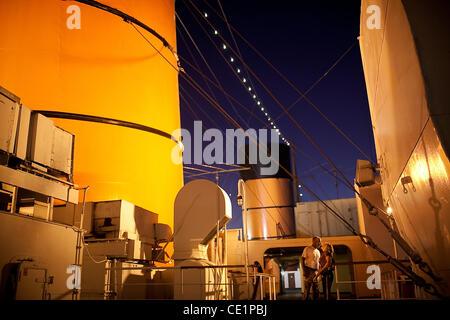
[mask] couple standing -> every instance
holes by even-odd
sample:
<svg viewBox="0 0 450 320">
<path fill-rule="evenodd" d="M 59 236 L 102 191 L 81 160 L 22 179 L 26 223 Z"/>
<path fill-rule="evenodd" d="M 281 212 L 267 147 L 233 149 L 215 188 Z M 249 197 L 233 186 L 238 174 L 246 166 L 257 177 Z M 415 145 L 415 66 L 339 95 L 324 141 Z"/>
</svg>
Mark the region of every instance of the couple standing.
<svg viewBox="0 0 450 320">
<path fill-rule="evenodd" d="M 313 290 L 312 299 L 316 301 L 319 297 L 318 280 L 321 276 L 324 296 L 326 300 L 330 300 L 331 296 L 330 292 L 333 279 L 333 272 L 335 267 L 334 256 L 334 251 L 332 245 L 328 243 L 323 244 L 322 246 L 320 237 L 314 237 L 312 240 L 312 245 L 304 248 L 300 261 L 302 269 L 304 282 L 304 298 L 305 300 L 309 299 L 311 289 Z"/>
</svg>

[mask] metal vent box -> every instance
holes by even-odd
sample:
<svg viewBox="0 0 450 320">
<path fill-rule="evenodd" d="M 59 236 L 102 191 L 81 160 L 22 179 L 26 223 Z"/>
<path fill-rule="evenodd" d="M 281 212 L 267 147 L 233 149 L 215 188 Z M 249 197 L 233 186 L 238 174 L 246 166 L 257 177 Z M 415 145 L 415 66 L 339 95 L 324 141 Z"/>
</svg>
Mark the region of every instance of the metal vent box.
<svg viewBox="0 0 450 320">
<path fill-rule="evenodd" d="M 19 117 L 19 104 L 9 98 L 0 91 L 0 149 L 9 153 L 13 153 L 16 136 L 18 119 Z"/>
<path fill-rule="evenodd" d="M 74 135 L 60 128 L 55 126 L 52 120 L 38 113 L 32 113 L 31 118 L 29 144 L 29 159 L 34 162 L 41 165 L 58 170 L 67 174 L 72 174 L 72 163 L 74 139 Z"/>
</svg>

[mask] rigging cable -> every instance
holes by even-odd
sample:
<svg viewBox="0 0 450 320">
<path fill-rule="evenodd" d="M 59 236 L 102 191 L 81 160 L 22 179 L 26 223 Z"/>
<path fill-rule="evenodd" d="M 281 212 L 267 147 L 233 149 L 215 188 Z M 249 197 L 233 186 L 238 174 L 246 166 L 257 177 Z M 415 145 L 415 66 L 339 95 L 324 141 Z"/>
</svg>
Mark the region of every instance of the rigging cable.
<svg viewBox="0 0 450 320">
<path fill-rule="evenodd" d="M 330 68 L 305 91 L 303 96 L 301 96 L 290 105 L 287 109 L 289 111 L 295 105 L 299 102 L 304 99 L 304 96 L 306 96 L 316 85 L 328 75 L 330 71 L 332 71 L 341 60 L 354 48 L 357 42 L 355 40 L 345 51 L 333 64 Z M 280 119 L 284 114 L 284 112 L 274 119 L 276 120 Z"/>
<path fill-rule="evenodd" d="M 221 88 L 223 88 L 220 82 L 215 73 L 212 69 L 202 53 L 195 41 L 190 33 L 177 13 L 175 13 L 177 18 L 188 36 L 205 64 L 217 83 Z M 232 108 L 234 112 L 238 115 L 241 120 L 246 126 L 247 127 L 249 127 L 248 123 L 242 117 L 238 111 L 236 109 L 234 105 L 230 100 L 228 96 L 225 96 L 228 102 Z"/>
<path fill-rule="evenodd" d="M 212 99 L 211 97 L 207 97 L 207 95 L 203 90 L 205 100 L 206 100 L 216 108 L 211 102 L 211 101 L 215 103 L 220 107 L 217 102 Z M 274 203 L 273 199 L 267 189 L 265 185 L 263 185 L 263 187 L 268 195 L 271 201 Z M 187 178 L 209 174 L 211 173 L 209 173 L 201 173 L 199 174 L 191 175 Z M 286 222 L 285 218 L 281 213 L 280 209 L 278 207 L 277 209 L 280 215 L 280 218 Z M 278 223 L 277 222 L 270 213 L 271 212 L 267 212 L 270 218 L 276 223 Z M 236 122 L 234 123 L 232 122 L 235 126 L 242 130 L 242 127 Z M 255 198 L 257 198 L 258 202 L 262 205 L 261 199 L 256 195 L 255 194 Z M 254 171 L 256 173 L 255 169 L 251 167 L 249 168 Z M 193 110 L 193 108 L 189 106 L 189 109 Z M 249 135 L 249 139 L 251 140 L 251 138 Z M 255 143 L 259 145 L 257 142 Z M 209 98 L 210 100 L 207 99 Z M 237 171 L 239 170 L 234 170 Z"/>
<path fill-rule="evenodd" d="M 229 23 L 226 15 L 224 11 L 220 0 L 218 0 L 218 3 L 223 16 L 227 25 L 227 27 L 237 51 L 240 58 L 243 59 L 243 55 L 242 55 L 239 47 Z M 250 76 L 249 75 L 247 68 L 244 67 L 246 73 L 248 78 L 249 78 L 250 85 L 254 88 L 255 95 L 258 95 L 256 89 Z M 250 116 L 249 119 L 250 121 Z"/>
<path fill-rule="evenodd" d="M 209 34 L 204 28 L 201 24 L 201 23 L 197 18 L 190 8 L 186 6 L 189 11 L 200 27 L 221 56 L 232 71 L 236 78 L 240 80 L 240 83 L 244 88 L 247 93 L 247 87 L 244 82 L 246 80 L 245 78 L 241 80 L 239 75 L 238 74 L 231 65 L 231 64 L 214 42 L 210 35 Z M 275 125 L 272 124 L 274 129 L 276 129 L 278 134 L 282 139 L 282 140 L 286 142 L 286 138 L 284 136 Z M 228 42 L 226 42 L 226 43 L 234 53 L 235 53 Z M 259 106 L 261 104 L 259 100 L 255 103 Z M 287 140 L 287 145 L 289 146 L 291 142 Z M 263 110 L 264 112 L 264 107 L 260 107 L 262 112 Z M 265 112 L 265 115 L 268 116 L 267 112 Z M 221 39 L 223 39 L 221 35 Z M 255 97 L 255 95 L 252 96 Z"/>
<path fill-rule="evenodd" d="M 264 121 L 238 100 L 231 95 L 218 85 L 212 80 L 210 79 L 202 72 L 190 63 L 185 58 L 181 57 L 184 63 L 190 67 L 195 71 L 202 77 L 205 79 L 218 89 L 222 91 L 224 95 L 228 97 L 232 100 L 242 108 L 249 113 L 257 120 L 263 124 L 264 126 L 269 127 L 265 121 Z"/>
<path fill-rule="evenodd" d="M 369 208 L 369 212 L 373 215 L 377 208 L 383 212 L 385 212 L 383 210 L 374 206 L 366 199 L 362 197 L 359 193 L 353 186 L 345 177 L 341 172 L 340 174 L 345 180 L 344 186 L 345 185 L 347 186 L 358 195 L 366 206 Z M 411 248 L 409 248 L 405 245 L 405 241 L 399 241 L 399 244 L 403 244 L 405 252 L 412 252 Z M 324 168 L 324 170 L 333 176 L 335 175 L 327 169 Z M 413 258 L 414 257 L 418 256 L 416 254 L 412 254 Z M 395 230 L 389 230 L 391 233 Z M 414 261 L 418 261 L 415 257 Z M 344 182 L 340 179 L 339 177 L 339 181 Z M 294 145 L 294 147 L 299 148 Z M 197 72 L 202 73 L 198 71 L 197 69 Z M 335 169 L 337 169 L 335 165 Z M 216 49 L 218 49 L 217 46 Z M 234 68 L 233 71 L 234 73 Z"/>
<path fill-rule="evenodd" d="M 194 176 L 204 175 L 208 173 L 203 173 L 201 174 L 191 175 L 186 178 L 196 177 Z M 276 223 L 278 223 L 277 222 L 270 213 L 271 212 L 267 212 L 270 218 Z M 273 203 L 273 199 L 272 198 L 268 192 L 265 186 L 263 185 L 264 188 L 266 192 L 269 196 Z M 187 102 L 187 105 L 190 110 L 193 111 L 193 109 L 185 99 L 185 102 Z M 278 207 L 277 210 L 279 211 L 281 219 L 285 220 Z M 256 196 L 256 197 L 261 205 L 262 203 L 258 196 Z M 210 96 L 211 101 L 213 101 L 218 105 L 217 101 L 214 101 Z M 251 168 L 252 170 L 256 172 L 254 168 Z M 198 117 L 195 112 L 193 112 L 195 116 L 196 115 Z M 238 123 L 237 126 L 242 129 L 239 125 Z M 209 81 L 213 81 L 211 80 L 207 78 Z M 207 100 L 210 104 L 211 102 Z M 203 123 L 202 126 L 204 127 Z M 265 124 L 264 121 L 263 124 Z"/>
<path fill-rule="evenodd" d="M 344 179 L 350 186 L 351 184 L 334 163 L 317 144 L 308 133 L 290 113 L 286 109 L 284 106 L 275 96 L 269 89 L 255 73 L 242 59 L 241 62 L 242 64 L 246 65 L 250 72 L 269 94 L 272 98 L 298 128 L 313 145 L 321 154 L 333 167 Z M 229 44 L 223 37 L 219 35 L 224 43 L 229 46 Z M 191 2 L 189 3 L 201 14 L 198 8 Z M 211 23 L 207 20 L 206 20 L 209 25 L 214 29 Z M 230 50 L 235 51 L 231 48 L 230 46 Z"/>
<path fill-rule="evenodd" d="M 221 88 L 218 88 L 223 91 L 223 93 L 231 98 L 248 112 L 249 112 L 257 119 L 267 127 L 270 128 L 267 124 L 254 114 L 238 101 L 234 99 L 234 98 Z M 181 57 L 181 59 L 198 73 L 205 79 L 210 82 L 215 86 L 218 87 L 214 82 L 205 75 L 186 60 Z M 239 77 L 231 66 L 221 52 L 214 43 L 207 32 L 203 28 L 203 30 L 215 47 L 217 51 L 221 54 L 222 58 L 226 61 L 237 78 L 239 79 Z M 313 158 L 303 151 L 297 146 L 293 144 L 295 148 L 304 154 L 310 159 L 317 164 L 319 163 L 313 159 Z M 340 178 L 337 179 L 341 182 L 352 191 L 354 192 L 356 191 L 351 184 L 347 184 Z M 320 165 L 324 171 L 328 173 L 334 177 L 334 173 Z M 197 23 L 200 22 L 196 19 Z M 293 142 L 291 140 L 289 144 Z M 283 135 L 279 135 L 282 136 L 284 140 Z"/>
<path fill-rule="evenodd" d="M 360 237 L 363 243 L 371 247 L 387 258 L 388 262 L 395 266 L 398 269 L 413 280 L 418 286 L 423 287 L 425 291 L 431 294 L 442 298 L 442 296 L 433 284 L 426 283 L 426 280 L 421 277 L 405 266 L 397 259 L 391 256 L 378 247 L 369 236 L 362 234 L 353 228 L 346 220 L 327 204 L 310 189 L 302 182 L 298 178 L 294 176 L 283 166 L 275 159 L 271 158 L 278 164 L 278 166 L 282 169 L 298 184 L 300 184 L 315 198 L 331 211 L 352 233 Z M 194 89 L 198 90 L 201 94 L 210 104 L 212 100 L 208 99 L 207 93 L 201 93 L 201 88 L 193 87 Z M 240 128 L 239 124 L 235 120 L 230 117 L 226 117 L 230 122 L 239 128 Z M 221 107 L 218 106 L 217 110 L 222 113 Z"/>
<path fill-rule="evenodd" d="M 179 29 L 177 27 L 177 31 L 180 36 L 180 37 L 190 56 L 193 62 L 195 63 L 196 67 L 200 69 L 200 66 L 192 51 L 189 47 L 187 42 L 185 38 Z M 208 90 L 213 98 L 216 100 L 218 99 L 212 90 L 208 82 L 207 83 L 205 79 L 203 79 L 203 81 L 208 89 Z"/>
<path fill-rule="evenodd" d="M 296 125 L 306 137 L 321 154 L 333 167 L 341 176 L 352 190 L 358 194 L 360 193 L 356 190 L 353 186 L 347 179 L 345 176 L 337 167 L 325 153 L 316 143 L 312 138 L 306 131 L 293 117 L 280 102 L 261 80 L 247 64 L 242 60 L 240 61 L 247 66 L 250 72 L 271 96 L 274 100 Z M 227 59 L 223 55 L 209 36 L 209 34 L 202 28 L 202 29 L 225 60 L 229 64 Z M 223 37 L 219 35 L 222 40 L 226 45 L 230 46 L 229 44 Z M 201 16 L 201 13 L 197 7 L 192 3 L 191 3 L 193 7 L 197 10 L 197 11 Z M 214 29 L 215 29 L 207 19 L 205 18 L 208 24 Z M 370 203 L 366 200 L 363 202 L 367 205 Z M 374 206 L 370 204 L 370 208 L 374 208 Z M 193 15 L 192 11 L 188 8 L 192 15 Z M 195 20 L 200 24 L 197 19 Z M 234 69 L 231 70 L 235 73 Z M 234 51 L 231 47 L 229 48 Z"/>
<path fill-rule="evenodd" d="M 330 164 L 335 168 L 335 172 L 338 172 L 342 178 L 346 181 L 344 181 L 340 178 L 337 179 L 341 182 L 351 190 L 357 194 L 361 199 L 362 197 L 360 194 L 354 187 L 346 178 L 340 170 L 325 156 L 325 157 Z M 384 213 L 386 215 L 388 214 L 383 210 L 374 206 L 369 202 L 365 199 L 362 199 L 364 203 L 369 209 L 371 211 L 377 209 Z M 239 78 L 239 77 L 235 72 L 228 62 L 228 61 L 217 47 L 209 36 L 209 34 L 202 28 L 205 33 L 221 55 L 222 57 L 228 64 L 237 77 Z M 335 178 L 337 178 L 333 172 L 321 166 L 323 170 L 327 172 Z M 208 78 L 199 71 L 194 68 L 193 69 L 195 70 L 208 80 Z M 314 145 L 319 152 L 321 152 L 321 149 L 316 145 Z M 294 145 L 295 148 L 300 150 L 301 151 L 298 147 Z M 197 19 L 195 20 L 199 23 Z M 251 69 L 249 70 L 253 73 Z M 191 14 L 193 14 L 191 10 Z M 256 79 L 260 81 L 258 78 Z M 222 39 L 226 42 L 223 38 Z M 188 63 L 187 61 L 184 62 Z M 193 67 L 192 64 L 191 67 Z M 266 90 L 268 90 L 267 87 Z M 271 93 L 270 90 L 269 93 Z M 324 153 L 321 154 L 324 155 Z M 264 124 L 267 126 L 265 123 Z"/>
<path fill-rule="evenodd" d="M 293 176 L 287 169 L 274 159 L 281 168 L 297 182 L 297 184 L 301 184 L 304 188 L 339 218 L 354 234 L 359 236 L 364 243 L 369 245 L 387 258 L 390 263 L 407 275 L 419 286 L 424 288 L 425 291 L 435 296 L 442 297 L 442 296 L 434 285 L 428 283 L 421 277 L 405 266 L 400 262 L 383 251 L 371 240 L 371 238 L 358 232 L 343 218 L 334 210 L 330 207 L 322 200 L 310 189 L 296 177 Z M 218 103 L 214 104 L 215 101 L 210 98 L 201 88 L 187 73 L 180 73 L 185 80 L 208 101 L 227 119 L 236 126 L 242 129 L 242 128 Z M 133 26 L 150 45 L 164 58 L 175 71 L 181 71 L 169 62 L 161 53 L 157 48 L 153 46 L 147 38 L 132 24 Z M 248 70 L 255 76 L 254 72 L 250 69 Z M 255 77 L 260 83 L 261 83 L 259 78 Z M 337 171 L 341 174 L 339 170 Z"/>
<path fill-rule="evenodd" d="M 187 89 L 186 90 L 180 82 L 179 86 L 182 92 L 180 92 L 180 96 L 182 99 L 186 104 L 190 111 L 197 118 L 195 119 L 201 120 L 202 118 L 194 111 L 194 107 L 189 103 L 187 98 L 189 98 L 192 102 L 196 108 L 196 109 L 201 111 L 204 116 L 217 128 L 221 127 L 217 124 L 217 121 L 213 119 L 210 114 L 203 109 L 195 100 L 190 94 Z M 202 122 L 202 126 L 205 128 L 203 121 Z"/>
<path fill-rule="evenodd" d="M 229 121 L 236 127 L 242 130 L 243 130 L 241 125 L 234 119 L 215 101 L 186 73 L 181 74 L 185 80 L 202 96 L 212 105 Z M 287 169 L 283 169 L 289 174 L 292 178 L 292 176 Z M 267 190 L 266 191 L 266 192 L 269 196 L 271 198 L 272 202 L 274 202 Z M 253 141 L 253 142 L 259 146 L 261 145 L 256 141 Z M 286 219 L 280 213 L 280 215 L 281 219 Z M 251 140 L 252 140 L 252 136 L 248 135 L 250 141 Z M 269 213 L 270 217 L 275 220 Z M 280 163 L 276 161 L 277 165 L 278 164 Z M 260 199 L 257 200 L 261 203 Z M 265 190 L 267 188 L 264 186 Z M 245 130 L 244 133 L 246 133 Z M 279 208 L 278 209 L 280 212 Z"/>
<path fill-rule="evenodd" d="M 325 172 L 329 174 L 334 177 L 334 175 L 332 171 L 324 167 L 316 160 L 303 150 L 292 142 L 290 142 L 295 149 L 296 149 L 317 165 Z M 265 121 L 261 120 L 258 116 L 253 113 L 241 103 L 228 93 L 225 91 L 222 92 L 226 95 L 227 95 L 248 112 L 256 119 L 260 121 L 263 125 L 270 129 L 270 127 Z M 184 63 L 191 67 L 195 71 L 206 80 L 208 81 L 218 88 L 219 88 L 216 84 L 199 70 L 195 68 L 195 67 L 182 57 L 181 58 Z M 339 177 L 337 177 L 337 179 L 353 192 L 354 192 L 354 190 L 352 186 L 351 188 Z M 184 90 L 182 86 L 180 86 L 180 87 Z M 188 94 L 187 92 L 184 93 Z M 192 97 L 189 98 L 193 99 Z"/>
<path fill-rule="evenodd" d="M 360 198 L 364 204 L 368 209 L 370 214 L 376 216 L 385 227 L 394 239 L 399 240 L 398 243 L 411 258 L 418 265 L 421 270 L 430 276 L 434 280 L 439 282 L 440 278 L 434 274 L 431 268 L 420 256 L 401 236 L 397 231 L 392 228 L 377 214 L 382 211 L 386 215 L 388 214 L 382 209 L 375 206 L 359 193 L 340 170 L 337 167 L 306 131 L 294 118 L 281 103 L 247 64 L 241 59 L 241 63 L 247 66 L 249 71 L 264 88 L 284 112 L 294 123 L 313 145 L 332 166 L 335 170 L 355 192 Z M 190 3 L 198 13 L 202 16 L 212 29 L 215 29 L 213 25 L 202 14 L 191 0 Z M 304 94 L 294 86 L 292 85 L 310 104 L 314 106 Z M 225 44 L 229 46 L 229 44 L 220 34 L 219 36 Z M 292 83 L 288 79 L 283 76 L 288 83 Z M 229 48 L 236 54 L 231 47 Z M 317 109 L 321 114 L 321 110 Z M 340 129 L 336 125 L 336 129 Z M 264 59 L 271 65 L 265 58 Z M 278 71 L 281 76 L 282 74 Z"/>
<path fill-rule="evenodd" d="M 277 100 L 266 86 L 262 82 L 253 71 L 249 68 L 250 71 L 272 97 L 299 128 L 330 164 L 335 168 L 336 172 L 342 176 L 349 186 L 353 187 L 343 174 L 317 145 L 309 135 L 287 111 L 281 103 Z M 423 286 L 423 282 L 427 282 L 422 278 L 411 271 L 410 271 L 398 261 L 388 255 L 373 243 L 368 236 L 365 236 L 358 233 L 365 244 L 369 244 L 376 250 L 387 257 L 392 264 L 410 276 L 418 285 Z M 381 219 L 378 215 L 379 210 L 383 212 L 383 210 L 374 206 L 366 199 L 360 195 L 356 189 L 354 189 L 363 202 L 369 209 L 369 213 L 378 216 L 381 221 Z M 431 294 L 440 295 L 439 293 L 433 285 L 427 284 L 425 290 Z M 432 275 L 431 267 L 428 271 L 423 269 L 423 265 L 428 266 L 423 260 L 421 265 L 419 264 L 420 269 L 432 277 L 434 279 L 438 279 Z M 342 222 L 353 229 L 353 232 L 358 232 L 350 226 L 346 220 L 341 217 Z M 401 245 L 405 245 L 411 249 L 411 250 L 404 250 L 410 253 L 412 249 L 404 241 L 398 243 Z M 315 197 L 331 210 L 333 210 L 316 196 Z M 395 230 L 389 229 L 388 230 L 391 234 L 395 235 Z M 289 175 L 289 171 L 284 168 L 280 165 Z M 309 188 L 305 188 L 312 194 L 312 192 Z M 228 43 L 222 37 L 223 42 Z M 397 232 L 396 236 L 401 238 Z M 294 177 L 294 179 L 298 181 L 298 178 Z M 244 64 L 246 62 L 240 61 Z M 234 122 L 234 119 L 230 119 Z"/>
<path fill-rule="evenodd" d="M 230 24 L 230 28 L 266 63 L 290 86 L 299 94 L 331 125 L 348 141 L 363 155 L 376 167 L 371 159 L 362 149 L 329 118 L 301 91 L 284 75 L 258 50 L 241 34 Z M 224 20 L 224 18 L 218 13 L 216 9 L 212 7 L 209 3 L 205 1 L 205 3 L 220 19 Z M 188 2 L 201 14 L 199 10 L 192 1 Z M 214 28 L 210 22 L 206 19 L 205 19 L 210 26 Z M 248 68 L 244 61 L 240 61 Z M 250 72 L 255 76 L 251 69 L 249 68 Z M 226 41 L 221 37 L 224 42 Z M 257 80 L 259 79 L 255 77 Z"/>
</svg>

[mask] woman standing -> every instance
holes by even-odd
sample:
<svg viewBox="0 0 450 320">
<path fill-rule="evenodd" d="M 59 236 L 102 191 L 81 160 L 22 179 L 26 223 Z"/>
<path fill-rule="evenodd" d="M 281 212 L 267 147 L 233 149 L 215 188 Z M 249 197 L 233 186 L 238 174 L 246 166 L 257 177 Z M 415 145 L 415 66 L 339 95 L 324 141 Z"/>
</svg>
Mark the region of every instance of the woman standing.
<svg viewBox="0 0 450 320">
<path fill-rule="evenodd" d="M 330 243 L 326 243 L 322 246 L 322 250 L 319 262 L 320 268 L 316 277 L 321 276 L 324 296 L 326 300 L 331 300 L 331 288 L 333 280 L 333 272 L 335 268 L 334 253 L 333 247 Z"/>
</svg>

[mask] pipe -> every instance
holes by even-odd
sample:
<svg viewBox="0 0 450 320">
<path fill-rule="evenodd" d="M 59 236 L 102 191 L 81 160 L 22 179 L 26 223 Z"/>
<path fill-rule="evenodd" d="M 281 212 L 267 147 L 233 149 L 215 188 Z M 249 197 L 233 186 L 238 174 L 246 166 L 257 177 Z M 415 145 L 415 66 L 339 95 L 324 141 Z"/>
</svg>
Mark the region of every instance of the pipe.
<svg viewBox="0 0 450 320">
<path fill-rule="evenodd" d="M 169 134 L 165 132 L 154 128 L 139 124 L 131 122 L 120 120 L 108 118 L 89 115 L 72 113 L 66 112 L 53 111 L 41 110 L 34 111 L 47 117 L 52 118 L 57 118 L 64 119 L 75 120 L 100 123 L 121 126 L 131 128 L 156 134 L 161 136 L 172 140 L 177 143 L 179 143 L 178 139 Z"/>
</svg>

